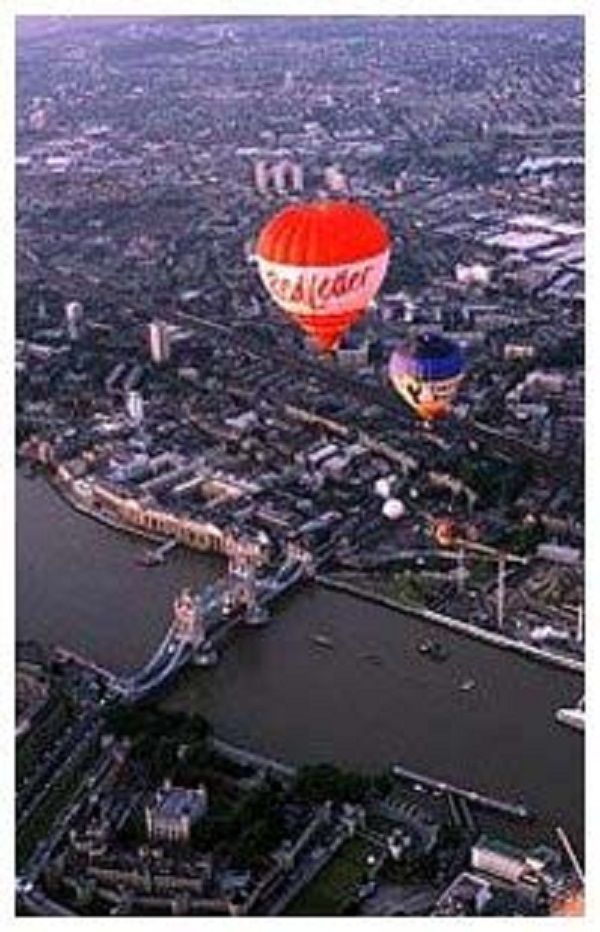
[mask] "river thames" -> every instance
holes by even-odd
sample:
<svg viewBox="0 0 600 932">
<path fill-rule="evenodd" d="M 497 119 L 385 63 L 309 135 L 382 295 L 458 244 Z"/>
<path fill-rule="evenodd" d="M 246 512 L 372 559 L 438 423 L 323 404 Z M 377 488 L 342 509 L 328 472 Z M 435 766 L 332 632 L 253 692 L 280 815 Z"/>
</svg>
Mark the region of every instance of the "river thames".
<svg viewBox="0 0 600 932">
<path fill-rule="evenodd" d="M 268 627 L 239 631 L 215 669 L 185 671 L 164 699 L 165 705 L 204 713 L 222 737 L 292 763 L 332 761 L 358 769 L 377 770 L 397 762 L 410 769 L 508 800 L 523 802 L 540 817 L 529 829 L 520 829 L 522 837 L 552 839 L 553 825 L 565 826 L 581 856 L 583 852 L 583 736 L 555 722 L 556 709 L 574 703 L 583 692 L 583 678 L 426 624 L 422 620 L 337 592 L 309 585 L 282 603 Z M 150 655 L 170 621 L 172 599 L 183 585 L 200 587 L 224 571 L 221 558 L 176 551 L 162 567 L 144 568 L 138 562 L 149 543 L 107 528 L 72 511 L 41 478 L 29 479 L 19 472 L 17 479 L 17 636 L 69 647 L 117 671 L 132 669 Z M 436 664 L 418 654 L 419 642 L 432 635 L 449 649 L 448 661 Z M 465 693 L 459 686 L 467 677 L 476 680 L 475 688 Z M 323 646 L 313 639 L 322 636 L 331 643 Z"/>
</svg>

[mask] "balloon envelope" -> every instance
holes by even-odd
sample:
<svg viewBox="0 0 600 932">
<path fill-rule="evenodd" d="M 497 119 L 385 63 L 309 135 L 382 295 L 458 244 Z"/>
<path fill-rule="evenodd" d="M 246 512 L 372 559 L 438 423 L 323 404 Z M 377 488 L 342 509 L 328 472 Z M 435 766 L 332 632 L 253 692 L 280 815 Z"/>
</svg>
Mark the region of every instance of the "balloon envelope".
<svg viewBox="0 0 600 932">
<path fill-rule="evenodd" d="M 392 354 L 389 365 L 389 375 L 395 389 L 422 418 L 430 420 L 447 414 L 464 374 L 464 361 L 459 346 L 452 341 L 436 334 L 425 334 L 398 348 Z"/>
<path fill-rule="evenodd" d="M 398 499 L 389 498 L 384 503 L 382 509 L 383 515 L 390 520 L 398 520 L 405 515 L 406 511 L 404 504 Z"/>
<path fill-rule="evenodd" d="M 358 320 L 379 289 L 385 275 L 390 255 L 390 236 L 385 226 L 368 208 L 353 202 L 338 200 L 325 200 L 301 205 L 292 205 L 285 208 L 268 221 L 258 237 L 256 253 L 261 280 L 274 301 L 324 350 L 332 350 L 348 328 Z"/>
<path fill-rule="evenodd" d="M 457 533 L 456 528 L 452 521 L 445 519 L 441 519 L 435 523 L 434 530 L 434 535 L 436 540 L 441 546 L 446 547 L 452 546 L 456 539 Z"/>
</svg>

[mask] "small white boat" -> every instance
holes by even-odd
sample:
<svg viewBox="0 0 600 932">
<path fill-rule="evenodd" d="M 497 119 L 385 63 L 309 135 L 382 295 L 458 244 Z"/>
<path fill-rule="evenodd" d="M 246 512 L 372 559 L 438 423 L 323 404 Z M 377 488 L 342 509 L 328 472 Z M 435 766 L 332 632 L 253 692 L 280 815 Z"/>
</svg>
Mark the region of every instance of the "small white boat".
<svg viewBox="0 0 600 932">
<path fill-rule="evenodd" d="M 468 692 L 474 689 L 476 685 L 475 679 L 471 678 L 467 678 L 459 683 L 459 689 L 464 692 Z"/>
<path fill-rule="evenodd" d="M 568 726 L 576 730 L 581 731 L 585 730 L 585 709 L 580 707 L 566 708 L 560 708 L 556 713 L 556 720 L 560 723 Z"/>
<path fill-rule="evenodd" d="M 333 648 L 333 641 L 328 637 L 324 635 L 316 635 L 311 638 L 314 643 L 319 646 L 329 648 Z"/>
</svg>

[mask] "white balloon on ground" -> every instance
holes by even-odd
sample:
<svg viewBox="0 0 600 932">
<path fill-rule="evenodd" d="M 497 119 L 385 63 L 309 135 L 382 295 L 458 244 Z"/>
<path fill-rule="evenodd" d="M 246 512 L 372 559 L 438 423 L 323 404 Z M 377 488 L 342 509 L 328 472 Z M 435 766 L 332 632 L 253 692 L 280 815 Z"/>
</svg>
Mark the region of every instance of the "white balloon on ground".
<svg viewBox="0 0 600 932">
<path fill-rule="evenodd" d="M 375 494 L 382 498 L 386 499 L 390 496 L 391 492 L 391 483 L 389 478 L 381 477 L 376 480 L 374 488 L 375 490 Z"/>
<path fill-rule="evenodd" d="M 382 510 L 383 515 L 390 520 L 394 521 L 398 520 L 406 514 L 406 509 L 403 503 L 398 499 L 389 498 L 384 503 Z"/>
</svg>

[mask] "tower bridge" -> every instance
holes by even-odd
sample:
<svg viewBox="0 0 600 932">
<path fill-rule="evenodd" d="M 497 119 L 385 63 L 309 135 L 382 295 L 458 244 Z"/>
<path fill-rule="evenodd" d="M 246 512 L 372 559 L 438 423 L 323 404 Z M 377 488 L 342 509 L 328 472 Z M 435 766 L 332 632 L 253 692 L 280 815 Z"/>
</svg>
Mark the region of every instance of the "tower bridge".
<svg viewBox="0 0 600 932">
<path fill-rule="evenodd" d="M 172 622 L 154 654 L 142 668 L 130 677 L 114 678 L 110 685 L 114 694 L 129 703 L 140 701 L 159 688 L 190 662 L 207 665 L 216 661 L 216 649 L 239 624 L 253 625 L 266 622 L 268 605 L 293 586 L 314 574 L 313 560 L 309 552 L 296 543 L 287 546 L 284 559 L 276 563 L 266 564 L 263 548 L 239 546 L 229 548 L 228 575 L 195 595 L 190 589 L 183 589 L 174 600 Z"/>
</svg>

